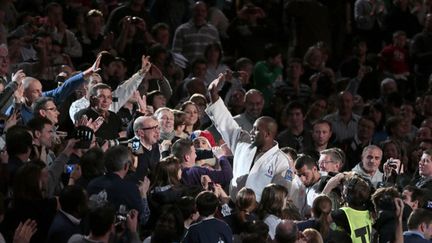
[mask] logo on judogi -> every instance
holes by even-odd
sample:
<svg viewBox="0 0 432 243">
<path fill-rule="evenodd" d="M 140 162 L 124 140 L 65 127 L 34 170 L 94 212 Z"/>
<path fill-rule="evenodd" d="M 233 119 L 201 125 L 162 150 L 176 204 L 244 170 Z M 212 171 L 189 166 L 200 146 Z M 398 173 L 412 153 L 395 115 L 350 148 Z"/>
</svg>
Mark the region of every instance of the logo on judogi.
<svg viewBox="0 0 432 243">
<path fill-rule="evenodd" d="M 287 170 L 284 177 L 286 179 L 284 180 L 291 181 L 293 180 L 293 171 L 291 169 L 287 169 Z"/>
<path fill-rule="evenodd" d="M 271 177 L 273 177 L 274 171 L 273 164 L 270 164 L 266 172 L 266 176 Z"/>
</svg>

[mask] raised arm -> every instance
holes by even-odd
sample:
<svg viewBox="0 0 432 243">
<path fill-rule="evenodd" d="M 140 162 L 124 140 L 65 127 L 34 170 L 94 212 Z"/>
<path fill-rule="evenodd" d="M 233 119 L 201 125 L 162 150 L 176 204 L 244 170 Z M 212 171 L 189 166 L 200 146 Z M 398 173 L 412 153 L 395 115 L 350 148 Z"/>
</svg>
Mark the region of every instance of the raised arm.
<svg viewBox="0 0 432 243">
<path fill-rule="evenodd" d="M 234 152 L 236 148 L 237 143 L 241 140 L 245 140 L 250 139 L 247 133 L 244 133 L 241 128 L 233 118 L 223 101 L 219 96 L 218 92 L 220 87 L 222 87 L 225 79 L 224 75 L 220 74 L 218 78 L 216 79 L 210 84 L 208 89 L 210 94 L 211 100 L 211 104 L 207 107 L 206 112 L 219 132 L 229 148 Z"/>
</svg>

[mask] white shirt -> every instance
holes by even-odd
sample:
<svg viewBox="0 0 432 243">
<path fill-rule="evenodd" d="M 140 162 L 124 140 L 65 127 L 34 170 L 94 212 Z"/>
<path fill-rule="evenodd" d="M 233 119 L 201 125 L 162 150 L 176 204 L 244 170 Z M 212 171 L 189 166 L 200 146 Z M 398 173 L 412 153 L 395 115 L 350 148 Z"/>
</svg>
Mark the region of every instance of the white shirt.
<svg viewBox="0 0 432 243">
<path fill-rule="evenodd" d="M 230 148 L 234 155 L 233 168 L 233 178 L 231 181 L 230 194 L 234 199 L 237 193 L 241 188 L 246 187 L 251 189 L 255 192 L 257 201 L 260 201 L 262 192 L 265 186 L 271 183 L 281 184 L 288 189 L 289 195 L 294 202 L 298 201 L 298 188 L 292 182 L 295 176 L 292 169 L 292 159 L 280 150 L 277 143 L 270 149 L 264 153 L 258 158 L 254 158 L 258 148 L 252 144 L 250 135 L 241 129 L 235 121 L 221 99 L 219 98 L 216 102 L 210 105 L 206 110 L 207 113 L 229 148 Z"/>
</svg>

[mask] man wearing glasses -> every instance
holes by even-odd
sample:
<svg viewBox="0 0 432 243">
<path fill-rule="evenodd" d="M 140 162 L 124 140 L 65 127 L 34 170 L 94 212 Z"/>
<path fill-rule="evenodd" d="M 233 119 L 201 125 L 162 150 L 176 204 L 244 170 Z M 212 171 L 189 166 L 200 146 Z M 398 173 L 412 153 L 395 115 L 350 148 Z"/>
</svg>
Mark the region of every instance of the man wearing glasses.
<svg viewBox="0 0 432 243">
<path fill-rule="evenodd" d="M 151 116 L 140 116 L 134 121 L 133 128 L 135 136 L 139 138 L 141 146 L 140 147 L 136 154 L 138 154 L 138 162 L 135 174 L 137 180 L 141 180 L 145 176 L 151 173 L 155 168 L 160 159 L 160 153 L 159 146 L 158 142 L 160 138 L 160 130 L 159 123 L 155 117 Z"/>
</svg>

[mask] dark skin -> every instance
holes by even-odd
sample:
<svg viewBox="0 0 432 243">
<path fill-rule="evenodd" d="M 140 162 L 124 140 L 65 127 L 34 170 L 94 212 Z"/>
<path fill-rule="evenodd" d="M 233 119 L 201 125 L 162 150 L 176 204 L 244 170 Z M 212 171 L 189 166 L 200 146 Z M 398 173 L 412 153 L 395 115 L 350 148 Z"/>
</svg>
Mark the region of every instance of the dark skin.
<svg viewBox="0 0 432 243">
<path fill-rule="evenodd" d="M 273 118 L 264 116 L 257 119 L 254 124 L 254 128 L 251 134 L 256 136 L 254 143 L 257 146 L 258 150 L 257 152 L 260 153 L 266 152 L 274 146 L 274 139 L 277 133 L 277 125 Z M 222 87 L 224 82 L 226 78 L 224 74 L 220 74 L 218 78 L 216 79 L 209 85 L 208 90 L 210 94 L 210 98 L 213 105 L 219 98 L 218 90 Z"/>
</svg>

